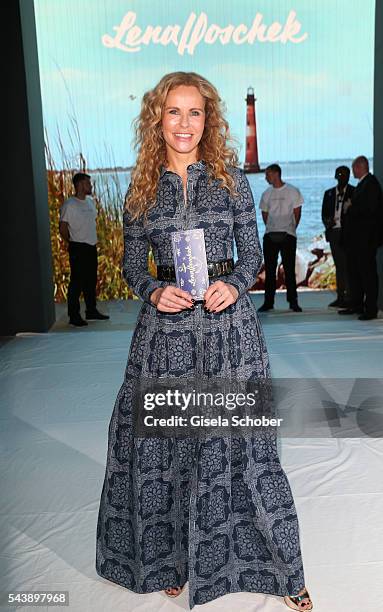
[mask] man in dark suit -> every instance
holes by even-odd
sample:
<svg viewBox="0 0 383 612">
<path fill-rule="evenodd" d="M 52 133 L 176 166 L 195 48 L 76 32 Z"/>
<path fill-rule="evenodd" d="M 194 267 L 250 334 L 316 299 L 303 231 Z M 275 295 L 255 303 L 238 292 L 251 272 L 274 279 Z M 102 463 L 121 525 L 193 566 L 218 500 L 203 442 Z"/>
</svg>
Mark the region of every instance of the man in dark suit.
<svg viewBox="0 0 383 612">
<path fill-rule="evenodd" d="M 368 320 L 376 318 L 377 314 L 378 282 L 376 255 L 377 249 L 383 242 L 383 195 L 381 186 L 376 177 L 369 172 L 369 164 L 366 156 L 358 156 L 352 164 L 353 174 L 359 181 L 349 201 L 344 204 L 344 225 L 342 233 L 342 239 L 345 246 L 351 296 L 351 306 L 344 310 L 340 310 L 338 314 L 354 314 L 358 312 L 360 320 Z"/>
<path fill-rule="evenodd" d="M 346 260 L 346 255 L 342 241 L 342 229 L 344 218 L 344 213 L 343 204 L 350 199 L 354 190 L 353 186 L 348 184 L 350 175 L 350 169 L 346 166 L 339 166 L 335 172 L 335 178 L 338 182 L 337 186 L 325 191 L 323 199 L 322 210 L 322 220 L 325 227 L 325 238 L 329 242 L 336 270 L 337 299 L 329 304 L 329 307 L 346 308 L 349 304 L 350 295 L 349 289 Z"/>
</svg>

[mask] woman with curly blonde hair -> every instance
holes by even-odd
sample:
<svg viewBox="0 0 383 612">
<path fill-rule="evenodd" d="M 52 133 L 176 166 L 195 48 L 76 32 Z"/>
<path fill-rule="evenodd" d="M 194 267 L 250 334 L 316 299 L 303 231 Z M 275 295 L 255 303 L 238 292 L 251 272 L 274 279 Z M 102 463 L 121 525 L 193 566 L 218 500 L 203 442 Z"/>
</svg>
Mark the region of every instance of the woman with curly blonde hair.
<svg viewBox="0 0 383 612">
<path fill-rule="evenodd" d="M 234 436 L 215 428 L 214 435 L 196 436 L 163 435 L 138 437 L 134 428 L 135 403 L 141 381 L 194 380 L 223 385 L 230 381 L 254 382 L 270 378 L 270 367 L 264 336 L 248 290 L 254 285 L 262 260 L 253 198 L 246 175 L 238 166 L 237 154 L 229 143 L 230 135 L 219 94 L 210 82 L 196 73 L 177 72 L 165 75 L 155 87 L 144 95 L 140 114 L 135 125 L 138 154 L 128 190 L 123 217 L 124 239 L 123 275 L 129 285 L 143 301 L 134 331 L 124 378 L 116 400 L 109 427 L 107 463 L 98 516 L 96 566 L 99 575 L 139 594 L 163 590 L 170 598 L 179 595 L 188 581 L 190 609 L 229 593 L 242 591 L 259 592 L 283 596 L 287 605 L 294 610 L 312 610 L 312 604 L 305 588 L 296 512 L 290 487 L 278 458 L 276 436 L 270 431 L 258 435 L 250 428 Z M 172 232 L 203 229 L 209 280 L 202 300 L 195 299 L 191 293 L 177 286 L 172 249 Z M 147 256 L 151 245 L 157 267 L 157 279 L 148 272 Z M 233 240 L 237 249 L 237 262 L 233 261 Z"/>
<path fill-rule="evenodd" d="M 200 159 L 205 161 L 207 170 L 212 178 L 222 179 L 223 185 L 233 191 L 235 182 L 227 170 L 228 165 L 237 166 L 238 162 L 236 151 L 228 146 L 229 126 L 223 115 L 223 107 L 217 91 L 207 80 L 195 73 L 185 73 L 179 72 L 165 75 L 157 86 L 143 96 L 141 112 L 135 121 L 135 145 L 139 148 L 136 165 L 132 173 L 131 193 L 126 203 L 126 208 L 131 212 L 133 220 L 142 213 L 146 213 L 149 205 L 154 205 L 161 167 L 167 163 L 167 153 L 162 126 L 163 109 L 169 91 L 173 91 L 178 86 L 197 88 L 204 100 L 204 112 L 199 114 L 195 111 L 194 116 L 200 123 L 203 118 L 204 127 L 202 135 L 198 145 Z M 175 110 L 168 113 L 174 116 Z"/>
</svg>

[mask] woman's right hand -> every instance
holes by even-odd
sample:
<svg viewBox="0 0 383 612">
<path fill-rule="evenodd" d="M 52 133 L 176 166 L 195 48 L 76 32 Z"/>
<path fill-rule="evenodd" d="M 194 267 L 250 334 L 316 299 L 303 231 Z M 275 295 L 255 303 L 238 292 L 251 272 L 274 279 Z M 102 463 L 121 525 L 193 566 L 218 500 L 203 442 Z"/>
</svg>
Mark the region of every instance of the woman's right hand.
<svg viewBox="0 0 383 612">
<path fill-rule="evenodd" d="M 163 288 L 158 288 L 153 291 L 150 296 L 150 300 L 160 312 L 171 313 L 176 313 L 188 308 L 193 308 L 193 300 L 190 293 L 172 285 L 169 285 Z"/>
</svg>

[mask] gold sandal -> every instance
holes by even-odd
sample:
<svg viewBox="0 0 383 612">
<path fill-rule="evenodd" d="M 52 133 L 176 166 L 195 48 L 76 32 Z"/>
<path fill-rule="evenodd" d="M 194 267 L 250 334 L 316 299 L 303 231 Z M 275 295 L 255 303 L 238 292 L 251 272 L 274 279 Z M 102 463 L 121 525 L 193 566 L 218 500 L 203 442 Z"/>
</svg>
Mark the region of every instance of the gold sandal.
<svg viewBox="0 0 383 612">
<path fill-rule="evenodd" d="M 291 609 L 299 611 L 305 611 L 305 612 L 313 610 L 313 605 L 309 594 L 306 588 L 304 588 L 295 596 L 285 596 L 284 600 L 287 606 Z M 304 602 L 305 599 L 309 601 Z"/>
<path fill-rule="evenodd" d="M 164 593 L 169 597 L 174 598 L 179 596 L 182 592 L 184 588 L 184 586 L 182 587 L 169 587 L 168 589 L 164 590 Z M 172 590 L 176 590 L 180 591 L 175 594 L 172 594 L 166 591 Z"/>
</svg>

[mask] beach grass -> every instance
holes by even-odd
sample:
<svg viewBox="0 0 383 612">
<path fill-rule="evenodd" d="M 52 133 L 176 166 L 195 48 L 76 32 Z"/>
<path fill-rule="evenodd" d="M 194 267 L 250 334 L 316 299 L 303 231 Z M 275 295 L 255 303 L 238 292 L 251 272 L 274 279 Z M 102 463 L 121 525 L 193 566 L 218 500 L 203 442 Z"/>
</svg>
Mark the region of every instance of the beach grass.
<svg viewBox="0 0 383 612">
<path fill-rule="evenodd" d="M 98 300 L 137 299 L 122 276 L 122 266 L 124 245 L 123 241 L 122 218 L 124 199 L 118 181 L 117 171 L 113 176 L 114 186 L 113 192 L 110 186 L 110 175 L 101 178 L 94 189 L 93 196 L 98 213 L 96 222 L 97 234 L 98 267 L 96 292 Z M 66 302 L 70 273 L 69 255 L 66 241 L 60 236 L 59 229 L 60 209 L 65 200 L 73 194 L 72 176 L 76 172 L 68 167 L 59 170 L 55 169 L 53 160 L 49 153 L 49 148 L 46 144 L 48 198 L 54 278 L 54 299 L 56 303 Z M 148 269 L 155 277 L 156 268 L 151 250 L 148 257 Z M 80 156 L 83 166 L 77 170 L 87 172 L 84 158 Z"/>
</svg>

